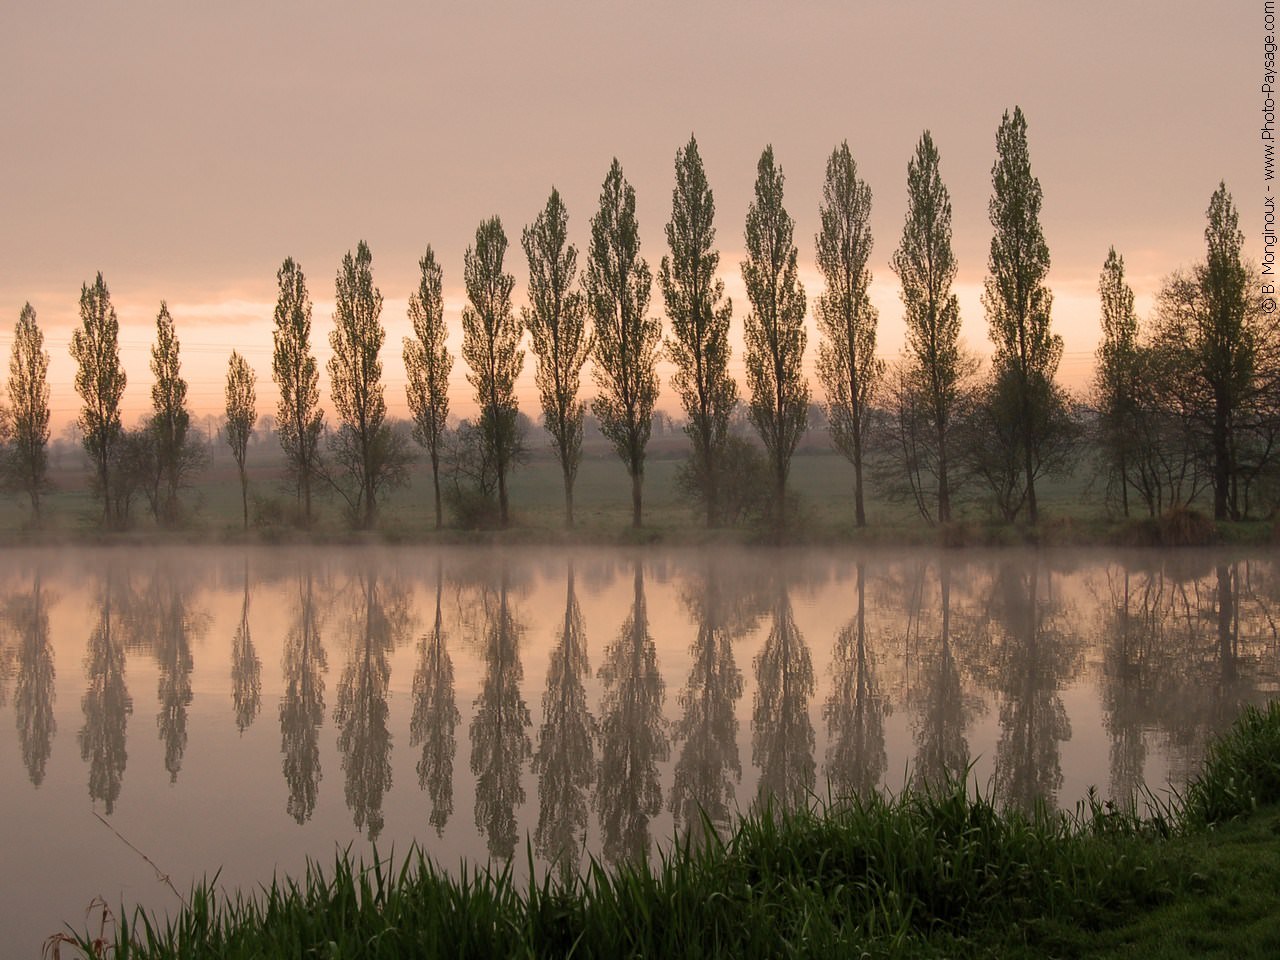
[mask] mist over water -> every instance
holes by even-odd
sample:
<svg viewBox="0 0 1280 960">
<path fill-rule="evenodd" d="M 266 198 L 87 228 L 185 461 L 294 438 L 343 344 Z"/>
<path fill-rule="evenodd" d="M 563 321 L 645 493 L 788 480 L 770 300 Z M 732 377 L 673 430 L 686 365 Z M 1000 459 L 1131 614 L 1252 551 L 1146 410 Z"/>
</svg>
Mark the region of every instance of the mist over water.
<svg viewBox="0 0 1280 960">
<path fill-rule="evenodd" d="M 66 921 L 79 926 L 92 897 L 171 909 L 178 901 L 146 862 L 93 816 L 96 811 L 182 889 L 219 869 L 222 886 L 247 890 L 340 851 L 402 855 L 415 841 L 444 866 L 517 858 L 531 845 L 540 868 L 575 872 L 590 855 L 612 863 L 649 853 L 679 832 L 726 828 L 736 814 L 765 801 L 784 804 L 931 779 L 969 765 L 1005 804 L 1074 806 L 1092 784 L 1109 797 L 1183 781 L 1197 770 L 1207 739 L 1232 721 L 1241 704 L 1273 696 L 1280 673 L 1280 572 L 1268 555 L 1189 550 L 1171 555 L 1093 551 L 615 550 L 112 549 L 69 552 L 10 550 L 0 562 L 0 808 L 6 818 L 0 929 L 19 953 L 31 953 Z"/>
</svg>

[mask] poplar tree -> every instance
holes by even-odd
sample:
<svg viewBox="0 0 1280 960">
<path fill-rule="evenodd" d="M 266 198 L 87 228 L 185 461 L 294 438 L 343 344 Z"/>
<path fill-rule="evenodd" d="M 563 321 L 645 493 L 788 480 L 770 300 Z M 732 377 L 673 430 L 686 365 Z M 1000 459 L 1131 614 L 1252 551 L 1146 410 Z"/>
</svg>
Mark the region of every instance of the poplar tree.
<svg viewBox="0 0 1280 960">
<path fill-rule="evenodd" d="M 93 464 L 95 489 L 103 503 L 102 524 L 111 522 L 114 493 L 111 474 L 112 460 L 123 434 L 119 406 L 128 379 L 119 361 L 117 316 L 111 303 L 108 289 L 99 271 L 92 287 L 83 284 L 80 302 L 81 326 L 73 332 L 69 352 L 78 365 L 75 387 L 84 404 L 78 420 L 83 445 Z"/>
<path fill-rule="evenodd" d="M 50 436 L 49 423 L 49 388 L 47 374 L 50 356 L 43 348 L 43 335 L 37 323 L 35 309 L 28 302 L 22 309 L 15 330 L 10 362 L 8 387 L 9 409 L 6 413 L 10 437 L 3 457 L 7 483 L 30 496 L 34 525 L 38 527 L 42 521 L 41 496 L 49 488 L 47 447 Z"/>
<path fill-rule="evenodd" d="M 505 528 L 509 522 L 507 475 L 518 451 L 517 405 L 513 386 L 523 366 L 524 352 L 518 348 L 523 330 L 512 309 L 513 274 L 504 272 L 503 265 L 508 242 L 500 220 L 496 216 L 482 222 L 477 229 L 474 246 L 467 248 L 464 260 L 464 280 L 470 304 L 463 309 L 463 355 L 470 368 L 467 378 L 473 387 L 480 410 L 480 434 L 496 472 L 500 523 Z"/>
<path fill-rule="evenodd" d="M 418 290 L 409 297 L 408 312 L 415 337 L 405 337 L 403 343 L 407 399 L 413 418 L 413 438 L 428 451 L 431 464 L 437 529 L 441 529 L 443 517 L 439 471 L 441 454 L 449 409 L 448 383 L 454 360 L 446 346 L 448 332 L 445 324 L 441 269 L 429 245 L 419 264 L 422 274 Z"/>
<path fill-rule="evenodd" d="M 323 413 L 319 408 L 318 369 L 310 344 L 312 304 L 308 295 L 304 274 L 292 258 L 287 258 L 278 272 L 279 293 L 274 312 L 273 351 L 273 377 L 280 394 L 276 418 L 277 432 L 302 511 L 302 519 L 308 526 L 312 520 L 312 480 L 318 476 L 320 467 L 319 440 L 323 422 Z"/>
<path fill-rule="evenodd" d="M 737 386 L 727 371 L 730 352 L 728 333 L 733 303 L 724 297 L 724 284 L 716 276 L 720 253 L 715 249 L 714 202 L 694 136 L 688 144 L 676 152 L 672 215 L 665 229 L 670 255 L 662 258 L 659 277 L 671 333 L 664 343 L 667 356 L 677 368 L 670 383 L 678 394 L 687 417 L 686 432 L 692 444 L 693 474 L 703 493 L 708 528 L 722 521 L 719 491 L 725 448 L 729 438 L 729 419 L 737 398 Z"/>
<path fill-rule="evenodd" d="M 328 441 L 336 474 L 327 478 L 346 502 L 353 526 L 370 530 L 376 522 L 378 500 L 386 489 L 405 484 L 410 460 L 403 436 L 393 432 L 387 423 L 380 351 L 386 336 L 380 320 L 383 299 L 372 278 L 370 250 L 364 241 L 359 241 L 355 255 L 345 254 L 335 282 L 334 328 L 329 337 L 332 355 L 327 365 L 332 400 L 340 425 Z"/>
<path fill-rule="evenodd" d="M 522 311 L 523 324 L 529 330 L 537 362 L 535 377 L 543 411 L 544 424 L 551 435 L 563 477 L 567 526 L 573 526 L 573 488 L 581 456 L 585 403 L 579 399 L 581 371 L 594 346 L 586 325 L 586 302 L 581 292 L 574 289 L 578 250 L 567 242 L 567 210 L 557 190 L 553 188 L 545 207 L 521 236 L 529 267 L 529 306 Z"/>
<path fill-rule="evenodd" d="M 1032 175 L 1026 136 L 1026 120 L 1020 108 L 1015 106 L 1012 116 L 1006 111 L 996 137 L 997 157 L 992 170 L 993 193 L 988 208 L 994 232 L 990 245 L 989 272 L 982 297 L 995 350 L 992 360 L 995 380 L 1004 384 L 996 393 L 1013 404 L 1014 441 L 1019 455 L 1026 503 L 1031 524 L 1039 521 L 1034 479 L 1041 468 L 1041 449 L 1048 438 L 1051 408 L 1060 401 L 1053 380 L 1063 349 L 1062 339 L 1050 332 L 1051 293 L 1045 285 L 1051 259 L 1039 219 L 1043 192 L 1037 178 Z"/>
<path fill-rule="evenodd" d="M 816 238 L 817 261 L 827 287 L 818 298 L 815 311 L 820 337 L 817 371 L 826 391 L 828 424 L 833 441 L 854 467 L 855 523 L 860 527 L 866 524 L 863 483 L 864 444 L 868 426 L 871 401 L 885 365 L 874 356 L 878 315 L 867 294 L 872 279 L 868 264 L 872 243 L 870 227 L 871 190 L 859 176 L 846 140 L 828 158 L 820 212 L 821 228 Z"/>
<path fill-rule="evenodd" d="M 1100 446 L 1105 461 L 1119 486 L 1123 516 L 1129 517 L 1130 447 L 1134 440 L 1134 420 L 1138 413 L 1137 383 L 1138 343 L 1138 319 L 1134 309 L 1134 295 L 1125 278 L 1123 257 L 1112 246 L 1103 265 L 1099 282 L 1102 340 L 1097 348 L 1094 389 L 1099 418 Z"/>
<path fill-rule="evenodd" d="M 229 360 L 225 392 L 226 408 L 226 420 L 225 435 L 237 465 L 242 493 L 242 502 L 244 529 L 248 529 L 246 460 L 248 443 L 257 419 L 256 408 L 256 374 L 241 354 L 233 350 Z"/>
<path fill-rule="evenodd" d="M 898 249 L 893 253 L 892 266 L 899 279 L 907 334 L 906 389 L 912 394 L 907 405 L 924 420 L 923 431 L 928 440 L 915 451 L 910 467 L 917 479 L 922 470 L 932 473 L 936 489 L 936 517 L 939 522 L 951 521 L 952 477 L 958 407 L 962 403 L 966 380 L 974 372 L 975 362 L 963 354 L 959 343 L 960 321 L 958 298 L 950 291 L 958 269 L 952 248 L 952 210 L 948 191 L 939 174 L 939 156 L 929 130 L 921 136 L 907 170 L 908 208 Z"/>
<path fill-rule="evenodd" d="M 174 523 L 178 516 L 178 492 L 186 476 L 198 460 L 198 455 L 191 447 L 189 438 L 190 416 L 186 403 L 187 383 L 181 375 L 180 346 L 167 304 L 162 301 L 156 321 L 157 330 L 156 341 L 151 350 L 151 370 L 155 379 L 152 389 L 153 412 L 149 424 L 154 446 L 156 477 L 159 488 L 154 506 L 157 519 L 166 524 Z"/>
<path fill-rule="evenodd" d="M 785 525 L 786 486 L 792 455 L 807 426 L 809 388 L 801 367 L 807 336 L 803 326 L 807 300 L 797 272 L 798 251 L 794 241 L 794 222 L 783 206 L 784 175 L 768 145 L 758 161 L 755 197 L 747 212 L 745 234 L 747 257 L 740 267 L 752 309 L 745 319 L 746 371 L 751 397 L 749 415 L 767 450 L 774 486 L 774 517 L 779 526 Z"/>
<path fill-rule="evenodd" d="M 591 405 L 594 414 L 599 418 L 602 431 L 626 466 L 632 481 L 633 527 L 642 526 L 642 491 L 645 451 L 651 430 L 653 409 L 659 391 L 655 368 L 661 331 L 658 319 L 647 316 L 653 276 L 640 251 L 634 188 L 624 179 L 620 164 L 615 157 L 603 184 L 598 213 L 592 218 L 590 256 L 584 285 L 596 336 L 593 377 L 600 392 Z"/>
</svg>

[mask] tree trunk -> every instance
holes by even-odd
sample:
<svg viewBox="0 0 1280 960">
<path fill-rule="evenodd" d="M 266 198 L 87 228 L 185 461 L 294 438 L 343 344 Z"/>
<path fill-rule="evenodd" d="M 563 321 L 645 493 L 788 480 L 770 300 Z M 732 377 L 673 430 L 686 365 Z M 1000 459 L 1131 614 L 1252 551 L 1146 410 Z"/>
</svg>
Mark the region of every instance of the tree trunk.
<svg viewBox="0 0 1280 960">
<path fill-rule="evenodd" d="M 247 492 L 247 477 L 243 465 L 240 465 L 239 470 L 242 492 L 242 502 L 244 530 L 248 531 Z"/>
<path fill-rule="evenodd" d="M 499 463 L 498 472 L 499 506 L 500 518 L 500 526 L 505 529 L 508 525 L 509 521 L 508 506 L 508 496 L 506 482 L 506 476 L 505 465 Z"/>
<path fill-rule="evenodd" d="M 1219 521 L 1228 519 L 1228 493 L 1230 469 L 1229 463 L 1230 459 L 1228 443 L 1227 409 L 1225 399 L 1220 396 L 1215 398 L 1214 425 L 1213 435 L 1214 469 L 1213 483 L 1214 489 L 1214 518 Z"/>
<path fill-rule="evenodd" d="M 634 468 L 631 473 L 632 483 L 633 523 L 633 527 L 639 529 L 642 524 L 642 497 L 641 493 L 642 483 L 642 476 L 639 470 Z"/>
<path fill-rule="evenodd" d="M 938 480 L 938 519 L 940 523 L 950 522 L 951 518 L 950 492 L 949 490 L 945 444 L 939 431 L 938 455 L 939 459 Z"/>
<path fill-rule="evenodd" d="M 1034 480 L 1032 451 L 1030 443 L 1024 439 L 1024 466 L 1027 482 L 1027 498 L 1030 523 L 1035 526 L 1038 522 L 1038 511 Z"/>
<path fill-rule="evenodd" d="M 442 508 L 441 491 L 439 477 L 439 462 L 438 455 L 434 449 L 431 455 L 433 476 L 434 494 L 435 516 L 435 528 L 439 531 L 442 527 Z"/>
<path fill-rule="evenodd" d="M 864 502 L 861 445 L 859 434 L 855 432 L 854 443 L 855 497 L 855 518 L 856 526 L 860 528 L 865 527 L 866 521 Z"/>
<path fill-rule="evenodd" d="M 574 524 L 573 499 L 573 482 L 567 466 L 563 468 L 563 480 L 564 486 L 566 518 L 565 523 L 567 528 L 572 528 Z"/>
</svg>

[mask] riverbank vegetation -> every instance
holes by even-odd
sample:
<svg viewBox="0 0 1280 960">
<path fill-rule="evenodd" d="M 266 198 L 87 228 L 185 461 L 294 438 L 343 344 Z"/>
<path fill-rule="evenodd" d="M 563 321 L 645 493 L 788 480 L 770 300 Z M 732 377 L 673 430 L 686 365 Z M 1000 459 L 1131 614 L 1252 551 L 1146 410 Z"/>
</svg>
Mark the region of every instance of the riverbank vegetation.
<svg viewBox="0 0 1280 960">
<path fill-rule="evenodd" d="M 258 894 L 226 896 L 214 880 L 198 885 L 172 917 L 122 912 L 113 940 L 81 936 L 77 945 L 84 956 L 142 957 L 413 956 L 751 957 L 1272 956 L 1280 949 L 1280 764 L 1280 702 L 1264 708 L 1246 707 L 1236 724 L 1212 746 L 1202 771 L 1182 793 L 1149 794 L 1140 806 L 1088 798 L 1074 811 L 1000 809 L 964 777 L 887 796 L 878 793 L 830 799 L 795 811 L 755 808 L 722 840 L 710 828 L 678 842 L 657 859 L 610 870 L 595 862 L 582 877 L 555 870 L 518 883 L 509 865 L 448 873 L 417 851 L 364 864 L 342 855 L 329 868 L 313 864 L 302 879 L 277 878 Z"/>
</svg>

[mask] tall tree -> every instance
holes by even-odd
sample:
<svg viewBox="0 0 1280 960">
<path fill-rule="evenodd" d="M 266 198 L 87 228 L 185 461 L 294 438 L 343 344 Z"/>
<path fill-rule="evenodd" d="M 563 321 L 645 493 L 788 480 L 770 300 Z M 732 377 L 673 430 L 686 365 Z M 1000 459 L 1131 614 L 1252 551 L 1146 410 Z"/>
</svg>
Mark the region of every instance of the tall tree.
<svg viewBox="0 0 1280 960">
<path fill-rule="evenodd" d="M 155 454 L 156 475 L 162 488 L 155 504 L 157 519 L 167 524 L 172 523 L 178 519 L 178 493 L 188 474 L 199 461 L 199 448 L 192 444 L 189 436 L 190 416 L 186 403 L 187 383 L 181 374 L 180 347 L 173 321 L 166 304 L 163 300 L 157 318 L 157 337 L 151 351 L 151 368 L 155 381 L 152 388 L 153 411 L 150 422 Z"/>
<path fill-rule="evenodd" d="M 708 528 L 722 521 L 719 494 L 725 447 L 728 441 L 730 416 L 737 399 L 737 385 L 727 371 L 730 352 L 728 333 L 733 303 L 724 297 L 724 283 L 715 276 L 720 254 L 715 248 L 714 201 L 694 136 L 688 144 L 676 153 L 671 219 L 665 226 L 670 255 L 662 258 L 659 275 L 671 335 L 665 341 L 665 352 L 677 369 L 670 382 L 678 394 L 688 419 L 685 429 L 692 443 L 693 475 L 702 490 Z"/>
<path fill-rule="evenodd" d="M 1035 485 L 1040 448 L 1045 441 L 1046 410 L 1055 402 L 1054 376 L 1062 353 L 1062 339 L 1050 332 L 1051 293 L 1045 285 L 1051 259 L 1039 220 L 1042 192 L 1038 179 L 1032 175 L 1026 136 L 1026 120 L 1020 108 L 1015 106 L 1012 116 L 1006 111 L 996 137 L 997 157 L 992 170 L 993 193 L 988 207 L 993 230 L 989 259 L 989 276 L 985 282 L 983 301 L 995 350 L 992 362 L 996 379 L 1005 379 L 1016 411 L 1017 443 L 1021 456 L 1025 499 L 1031 524 L 1039 521 Z"/>
<path fill-rule="evenodd" d="M 742 264 L 742 276 L 753 309 L 745 319 L 746 370 L 751 399 L 748 416 L 761 437 L 769 459 L 774 489 L 774 520 L 780 527 L 785 525 L 786 484 L 794 451 L 808 424 L 809 388 L 801 367 L 807 338 L 804 326 L 806 297 L 797 272 L 798 251 L 794 241 L 794 222 L 783 206 L 784 175 L 768 145 L 758 161 L 755 197 L 747 212 L 745 235 L 747 258 Z"/>
<path fill-rule="evenodd" d="M 870 404 L 885 364 L 874 355 L 878 315 L 868 296 L 872 275 L 867 265 L 872 246 L 870 226 L 871 190 L 859 176 L 846 140 L 829 157 L 820 208 L 821 228 L 816 238 L 818 264 L 827 287 L 818 299 L 815 311 L 820 335 L 817 371 L 826 391 L 828 424 L 834 442 L 855 469 L 855 519 L 858 527 L 866 524 L 863 484 L 864 443 L 869 421 Z"/>
<path fill-rule="evenodd" d="M 415 336 L 403 338 L 403 357 L 407 376 L 406 393 L 413 420 L 413 438 L 427 450 L 431 462 L 437 530 L 443 525 L 439 467 L 449 408 L 448 383 L 454 360 L 446 345 L 448 331 L 445 323 L 442 287 L 442 269 L 429 245 L 419 264 L 422 274 L 418 290 L 410 296 L 408 310 Z"/>
<path fill-rule="evenodd" d="M 922 471 L 931 472 L 936 489 L 936 517 L 939 522 L 951 521 L 953 434 L 966 380 L 976 365 L 962 353 L 959 342 L 960 322 L 958 298 L 950 291 L 958 269 L 952 249 L 952 211 L 948 191 L 939 173 L 939 155 L 927 129 L 921 136 L 907 170 L 908 207 L 900 243 L 892 258 L 892 267 L 899 278 L 907 333 L 908 368 L 905 377 L 911 410 L 919 411 L 928 440 L 922 459 L 928 460 L 913 473 L 918 477 Z"/>
<path fill-rule="evenodd" d="M 642 526 L 642 491 L 645 451 L 651 430 L 653 411 L 659 389 L 655 367 L 661 331 L 659 319 L 647 316 L 653 276 L 645 260 L 641 257 L 634 188 L 624 179 L 620 164 L 615 157 L 604 182 L 598 212 L 592 219 L 590 257 L 584 284 L 597 338 L 593 376 L 600 392 L 591 405 L 601 424 L 601 429 L 627 467 L 632 483 L 633 527 Z"/>
<path fill-rule="evenodd" d="M 323 423 L 319 392 L 316 360 L 310 345 L 312 307 L 302 269 L 288 257 L 277 274 L 279 289 L 274 315 L 273 377 L 280 394 L 276 418 L 277 432 L 302 510 L 302 521 L 308 525 L 312 522 L 312 480 L 318 476 L 320 466 L 319 439 Z"/>
<path fill-rule="evenodd" d="M 111 522 L 114 491 L 111 482 L 111 464 L 123 432 L 119 406 L 127 381 L 126 375 L 120 364 L 118 344 L 118 320 L 102 275 L 98 273 L 93 286 L 83 285 L 80 301 L 81 326 L 73 332 L 70 347 L 71 355 L 78 365 L 74 386 L 84 403 L 78 420 L 83 444 L 93 463 L 96 490 L 103 503 L 102 524 Z"/>
<path fill-rule="evenodd" d="M 370 250 L 364 241 L 359 242 L 354 256 L 348 251 L 336 276 L 334 326 L 329 339 L 333 353 L 327 365 L 331 395 L 340 426 L 328 441 L 338 476 L 329 478 L 347 504 L 349 515 L 355 527 L 371 529 L 376 521 L 378 500 L 388 489 L 405 484 L 411 459 L 404 437 L 387 424 L 380 352 L 386 334 L 380 320 L 383 299 L 372 278 Z"/>
<path fill-rule="evenodd" d="M 226 420 L 225 435 L 236 462 L 242 490 L 242 502 L 244 529 L 248 529 L 246 460 L 248 443 L 257 419 L 256 408 L 256 374 L 243 357 L 234 349 L 229 359 L 225 391 L 226 407 Z"/>
<path fill-rule="evenodd" d="M 481 436 L 496 470 L 500 523 L 504 528 L 509 522 L 507 477 L 519 448 L 517 420 L 518 405 L 514 393 L 514 384 L 523 366 L 524 352 L 518 348 L 523 330 L 513 312 L 511 296 L 514 285 L 514 275 L 504 272 L 503 265 L 508 242 L 500 220 L 496 216 L 482 222 L 476 231 L 475 244 L 466 250 L 464 262 L 464 280 L 470 304 L 463 311 L 463 355 L 470 368 L 468 380 L 473 386 L 480 411 Z"/>
<path fill-rule="evenodd" d="M 1242 259 L 1243 238 L 1235 205 L 1224 184 L 1220 183 L 1210 200 L 1205 231 L 1206 259 L 1189 274 L 1177 273 L 1167 279 L 1158 299 L 1154 350 L 1165 362 L 1164 373 L 1153 386 L 1161 404 L 1179 419 L 1212 483 L 1215 519 L 1239 519 L 1248 513 L 1250 485 L 1262 474 L 1275 471 L 1280 453 L 1280 320 L 1275 312 L 1263 312 L 1261 298 L 1251 297 L 1247 291 L 1261 288 L 1262 278 L 1251 279 Z"/>
<path fill-rule="evenodd" d="M 8 385 L 9 409 L 6 413 L 10 437 L 4 456 L 4 470 L 7 482 L 30 497 L 34 524 L 39 527 L 41 520 L 41 496 L 48 489 L 49 389 L 47 374 L 50 356 L 43 348 L 43 335 L 37 323 L 35 311 L 28 302 L 23 308 L 16 326 L 9 369 L 10 377 Z"/>
<path fill-rule="evenodd" d="M 573 526 L 573 488 L 581 456 L 585 403 L 579 399 L 581 371 L 594 346 L 586 325 L 586 304 L 582 293 L 573 289 L 577 267 L 577 249 L 567 242 L 567 210 L 557 190 L 553 188 L 545 207 L 521 236 L 529 267 L 529 306 L 522 310 L 522 321 L 529 331 L 537 361 L 535 380 L 539 391 L 546 428 L 551 435 L 563 477 L 567 526 Z"/>
<path fill-rule="evenodd" d="M 1129 448 L 1134 439 L 1134 421 L 1138 407 L 1136 374 L 1139 354 L 1138 339 L 1138 320 L 1134 307 L 1134 294 L 1125 279 L 1123 258 L 1111 247 L 1103 266 L 1099 282 L 1103 339 L 1097 348 L 1094 384 L 1095 401 L 1099 414 L 1100 447 L 1108 469 L 1118 487 L 1124 516 L 1129 517 Z"/>
</svg>

